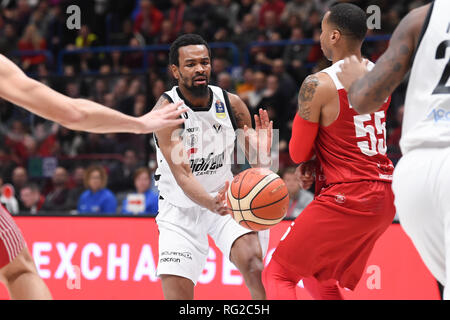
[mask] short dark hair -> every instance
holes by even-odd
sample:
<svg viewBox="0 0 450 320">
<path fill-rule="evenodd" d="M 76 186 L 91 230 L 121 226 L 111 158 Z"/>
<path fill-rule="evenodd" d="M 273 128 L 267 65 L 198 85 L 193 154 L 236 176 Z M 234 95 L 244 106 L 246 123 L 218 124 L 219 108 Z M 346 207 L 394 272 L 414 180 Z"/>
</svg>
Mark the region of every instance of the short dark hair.
<svg viewBox="0 0 450 320">
<path fill-rule="evenodd" d="M 169 57 L 169 63 L 174 65 L 179 66 L 179 48 L 182 47 L 192 45 L 203 45 L 208 49 L 208 53 L 211 58 L 211 52 L 210 48 L 208 44 L 200 35 L 196 34 L 184 34 L 176 39 L 172 44 L 170 48 Z"/>
<path fill-rule="evenodd" d="M 353 4 L 349 3 L 339 3 L 329 7 L 330 14 L 328 18 L 328 22 L 336 26 L 340 32 L 355 39 L 356 40 L 363 41 L 366 35 L 367 31 L 367 17 L 365 12 L 359 7 Z"/>
<path fill-rule="evenodd" d="M 26 189 L 30 189 L 30 191 L 35 192 L 39 192 L 40 194 L 40 189 L 38 185 L 36 183 L 32 182 L 29 182 L 25 184 L 21 189 L 21 190 Z"/>
</svg>

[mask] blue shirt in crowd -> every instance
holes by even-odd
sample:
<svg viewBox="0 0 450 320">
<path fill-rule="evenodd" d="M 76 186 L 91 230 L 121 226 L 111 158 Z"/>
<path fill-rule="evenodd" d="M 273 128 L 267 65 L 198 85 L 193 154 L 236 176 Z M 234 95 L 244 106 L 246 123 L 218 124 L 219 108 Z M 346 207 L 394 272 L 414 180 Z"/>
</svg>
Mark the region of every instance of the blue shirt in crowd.
<svg viewBox="0 0 450 320">
<path fill-rule="evenodd" d="M 154 192 L 150 189 L 149 189 L 144 193 L 145 199 L 145 210 L 144 212 L 140 212 L 137 214 L 145 214 L 156 215 L 158 211 L 158 201 L 159 195 Z M 135 214 L 127 210 L 128 199 L 126 198 L 123 200 L 121 213 L 124 214 Z"/>
<path fill-rule="evenodd" d="M 117 201 L 114 194 L 108 189 L 104 188 L 94 193 L 90 190 L 83 192 L 79 199 L 77 209 L 80 214 L 91 214 L 89 213 L 98 214 L 116 214 L 117 206 Z"/>
</svg>

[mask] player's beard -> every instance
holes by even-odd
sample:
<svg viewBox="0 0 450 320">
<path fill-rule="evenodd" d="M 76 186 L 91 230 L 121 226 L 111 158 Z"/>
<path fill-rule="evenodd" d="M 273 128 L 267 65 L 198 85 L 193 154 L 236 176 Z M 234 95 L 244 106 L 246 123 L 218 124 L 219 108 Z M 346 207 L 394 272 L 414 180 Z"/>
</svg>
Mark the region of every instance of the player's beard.
<svg viewBox="0 0 450 320">
<path fill-rule="evenodd" d="M 191 95 L 197 98 L 201 98 L 205 97 L 209 95 L 208 84 L 209 86 L 209 77 L 206 75 L 203 76 L 205 79 L 206 84 L 196 85 L 194 80 L 200 76 L 198 75 L 188 81 L 187 80 L 186 78 L 181 75 L 183 78 L 184 85 L 185 89 L 189 91 Z"/>
<path fill-rule="evenodd" d="M 190 86 L 186 86 L 186 89 L 194 96 L 198 98 L 202 97 L 206 97 L 209 94 L 208 89 L 208 82 L 206 79 L 206 84 L 199 85 L 195 85 L 192 81 L 192 85 Z"/>
</svg>

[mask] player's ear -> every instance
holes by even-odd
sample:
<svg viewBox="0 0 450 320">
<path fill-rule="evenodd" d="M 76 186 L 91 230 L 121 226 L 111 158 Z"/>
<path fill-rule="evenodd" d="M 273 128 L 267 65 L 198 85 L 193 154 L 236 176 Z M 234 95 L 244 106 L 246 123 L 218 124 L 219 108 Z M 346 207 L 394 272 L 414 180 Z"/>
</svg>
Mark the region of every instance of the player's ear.
<svg viewBox="0 0 450 320">
<path fill-rule="evenodd" d="M 330 37 L 330 41 L 334 44 L 335 43 L 340 39 L 341 35 L 342 34 L 338 31 L 340 30 L 333 30 L 331 33 Z"/>
<path fill-rule="evenodd" d="M 171 64 L 173 65 L 170 65 L 170 69 L 173 77 L 177 80 L 179 80 L 179 75 L 178 68 L 175 64 Z"/>
</svg>

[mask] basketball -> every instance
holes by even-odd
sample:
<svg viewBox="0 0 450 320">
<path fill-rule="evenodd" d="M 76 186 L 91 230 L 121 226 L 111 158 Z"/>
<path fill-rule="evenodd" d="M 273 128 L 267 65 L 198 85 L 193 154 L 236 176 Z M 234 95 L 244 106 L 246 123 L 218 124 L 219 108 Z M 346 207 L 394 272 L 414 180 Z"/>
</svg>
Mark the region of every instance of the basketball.
<svg viewBox="0 0 450 320">
<path fill-rule="evenodd" d="M 275 173 L 268 169 L 254 168 L 246 170 L 235 176 L 229 187 L 227 194 L 228 207 L 232 210 L 232 214 L 236 222 L 249 229 L 256 231 L 266 230 L 278 224 L 284 217 L 287 211 L 289 204 L 289 197 L 287 188 L 283 180 Z"/>
</svg>

